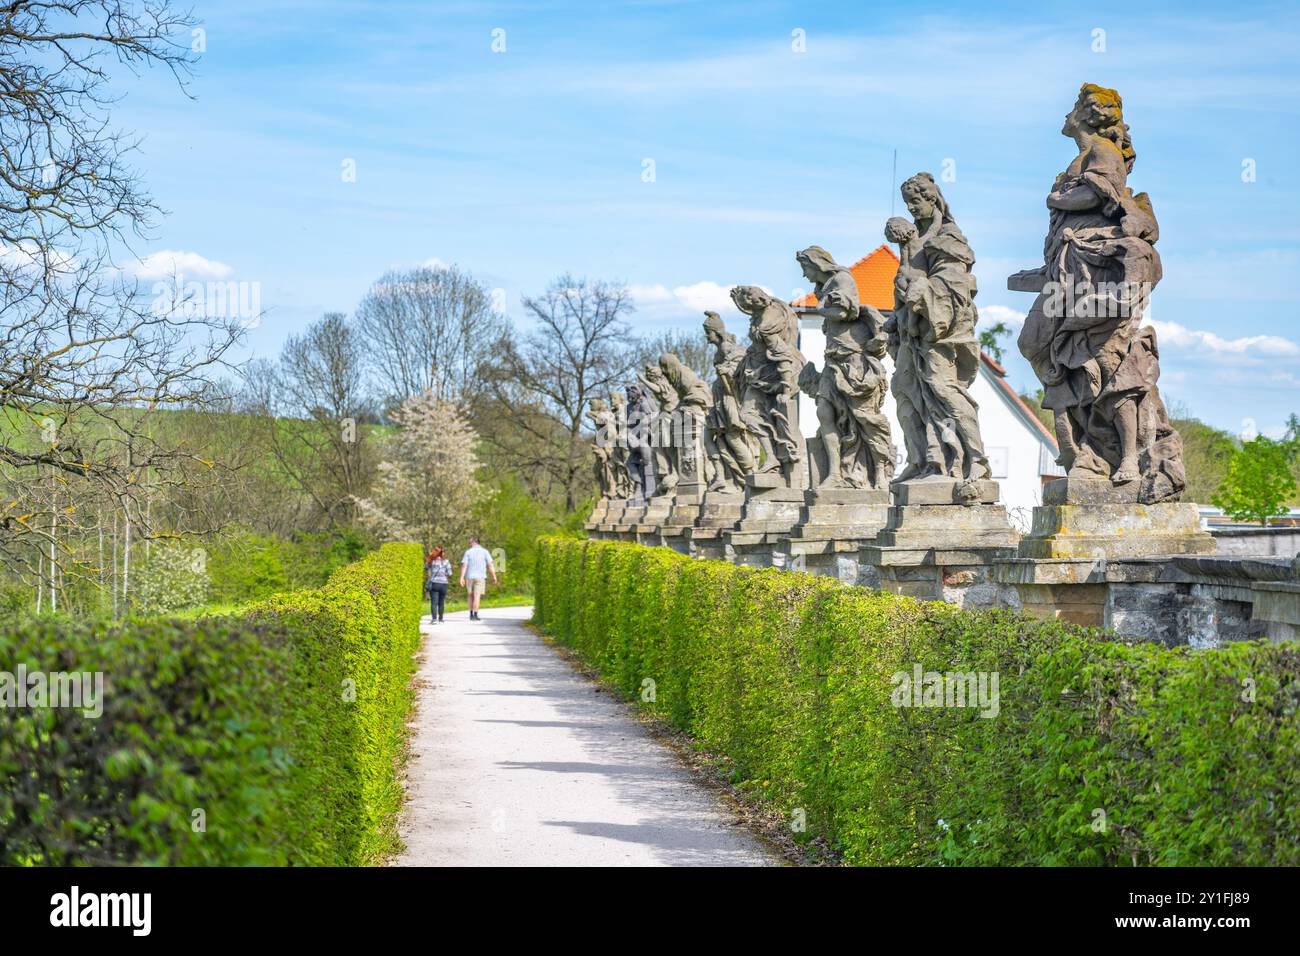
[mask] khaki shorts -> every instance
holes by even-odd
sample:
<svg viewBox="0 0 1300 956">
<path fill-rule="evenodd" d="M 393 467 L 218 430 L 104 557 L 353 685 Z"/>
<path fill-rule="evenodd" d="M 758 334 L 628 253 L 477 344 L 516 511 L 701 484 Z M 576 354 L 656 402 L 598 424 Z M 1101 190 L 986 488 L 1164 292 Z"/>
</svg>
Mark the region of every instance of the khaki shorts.
<svg viewBox="0 0 1300 956">
<path fill-rule="evenodd" d="M 485 593 L 486 587 L 486 579 L 467 579 L 467 594 L 480 597 Z"/>
</svg>

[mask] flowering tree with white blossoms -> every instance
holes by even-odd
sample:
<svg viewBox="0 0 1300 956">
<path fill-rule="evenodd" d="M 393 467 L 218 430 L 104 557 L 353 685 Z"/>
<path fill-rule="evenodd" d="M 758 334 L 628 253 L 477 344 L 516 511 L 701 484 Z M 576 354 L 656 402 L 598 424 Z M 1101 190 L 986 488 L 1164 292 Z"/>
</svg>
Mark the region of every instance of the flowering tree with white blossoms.
<svg viewBox="0 0 1300 956">
<path fill-rule="evenodd" d="M 480 464 L 475 452 L 478 436 L 457 404 L 438 399 L 431 389 L 407 398 L 391 417 L 398 430 L 385 440 L 377 480 L 369 497 L 357 500 L 359 520 L 385 540 L 419 540 L 426 550 L 438 545 L 450 553 L 463 544 L 475 528 L 477 509 L 488 493 L 475 477 Z"/>
</svg>

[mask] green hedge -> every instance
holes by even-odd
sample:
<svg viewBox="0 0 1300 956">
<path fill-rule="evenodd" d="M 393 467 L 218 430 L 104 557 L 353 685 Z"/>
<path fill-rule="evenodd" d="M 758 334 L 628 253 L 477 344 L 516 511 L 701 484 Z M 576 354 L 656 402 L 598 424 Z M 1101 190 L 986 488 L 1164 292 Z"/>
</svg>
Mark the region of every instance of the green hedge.
<svg viewBox="0 0 1300 956">
<path fill-rule="evenodd" d="M 65 708 L 0 708 L 0 864 L 355 865 L 372 863 L 397 846 L 395 823 L 401 797 L 398 775 L 422 603 L 422 560 L 417 545 L 387 545 L 354 564 L 338 569 L 323 588 L 277 595 L 241 614 L 184 621 L 153 619 L 109 627 L 44 620 L 0 633 L 0 670 L 103 672 L 105 686 L 103 714 L 95 719 Z"/>
<path fill-rule="evenodd" d="M 1210 652 L 1118 641 L 1110 635 L 1002 612 L 968 612 L 786 571 L 749 569 L 623 543 L 550 538 L 539 541 L 534 623 L 580 654 L 621 690 L 696 737 L 725 760 L 734 782 L 805 824 L 797 839 L 825 838 L 853 865 L 1300 865 L 1300 645 L 1243 642 Z M 998 716 L 982 717 L 978 708 L 894 706 L 894 674 L 924 671 L 998 674 Z"/>
</svg>

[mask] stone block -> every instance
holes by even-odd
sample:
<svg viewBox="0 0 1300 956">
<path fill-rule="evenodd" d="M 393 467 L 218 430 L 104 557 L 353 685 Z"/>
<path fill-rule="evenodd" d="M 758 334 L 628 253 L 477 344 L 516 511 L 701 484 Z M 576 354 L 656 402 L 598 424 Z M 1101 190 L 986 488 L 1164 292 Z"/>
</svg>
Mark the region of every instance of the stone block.
<svg viewBox="0 0 1300 956">
<path fill-rule="evenodd" d="M 730 560 L 731 556 L 722 535 L 722 529 L 697 526 L 686 530 L 682 536 L 686 539 L 690 555 L 695 558 L 705 560 Z"/>
<path fill-rule="evenodd" d="M 1193 593 L 1190 585 L 1158 583 L 1111 584 L 1108 593 L 1104 625 L 1122 636 L 1154 640 L 1170 646 L 1187 645 L 1198 648 L 1218 647 L 1221 641 L 1218 631 L 1219 607 L 1214 599 L 1202 594 Z"/>
<path fill-rule="evenodd" d="M 927 565 L 934 566 L 982 565 L 1014 556 L 1019 535 L 1010 525 L 1004 508 L 999 505 L 981 503 L 973 505 L 938 504 L 914 505 L 896 505 L 891 508 L 887 525 L 871 542 L 864 545 L 861 556 L 863 563 L 885 566 Z"/>
<path fill-rule="evenodd" d="M 1115 560 L 1156 556 L 1212 553 L 1215 546 L 1213 537 L 1201 529 L 1198 506 L 1190 503 L 1166 503 L 1145 505 L 1133 503 L 1055 504 L 1035 507 L 1031 532 L 1020 541 L 1018 557 L 1040 559 L 1098 559 Z"/>
<path fill-rule="evenodd" d="M 1260 622 L 1263 635 L 1272 640 L 1300 640 L 1300 581 L 1257 582 L 1253 587 L 1254 594 L 1253 621 Z"/>
<path fill-rule="evenodd" d="M 742 516 L 745 497 L 743 493 L 732 494 L 715 492 L 706 493 L 700 507 L 699 519 L 694 523 L 698 527 L 723 528 L 733 527 Z"/>
<path fill-rule="evenodd" d="M 1140 487 L 1140 481 L 1126 482 L 1118 485 L 1103 479 L 1056 478 L 1045 483 L 1042 489 L 1043 505 L 1076 504 L 1137 504 Z"/>
<path fill-rule="evenodd" d="M 956 479 L 935 477 L 898 483 L 892 486 L 895 505 L 916 505 L 993 504 L 998 501 L 999 487 L 995 481 L 987 480 L 967 482 Z"/>
</svg>

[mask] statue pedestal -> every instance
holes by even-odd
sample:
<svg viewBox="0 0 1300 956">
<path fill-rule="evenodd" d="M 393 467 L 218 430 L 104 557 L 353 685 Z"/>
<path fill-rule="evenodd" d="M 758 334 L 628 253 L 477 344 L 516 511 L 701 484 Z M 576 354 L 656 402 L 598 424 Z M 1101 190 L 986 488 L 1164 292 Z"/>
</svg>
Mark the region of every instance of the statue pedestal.
<svg viewBox="0 0 1300 956">
<path fill-rule="evenodd" d="M 732 556 L 728 553 L 723 532 L 732 529 L 741 518 L 745 499 L 744 492 L 723 492 L 711 491 L 705 493 L 699 509 L 699 517 L 695 524 L 683 533 L 690 556 L 702 559 L 731 560 Z"/>
<path fill-rule="evenodd" d="M 602 497 L 596 503 L 585 524 L 588 529 L 594 528 L 598 524 L 602 523 L 608 513 L 611 499 Z"/>
<path fill-rule="evenodd" d="M 1031 532 L 1020 541 L 1017 557 L 1050 560 L 1119 559 L 1169 555 L 1212 554 L 1216 548 L 1211 534 L 1201 529 L 1198 506 L 1193 503 L 1140 504 L 1137 499 L 1140 481 L 1115 486 L 1109 480 L 1064 478 L 1048 482 L 1043 489 L 1043 505 L 1034 508 Z"/>
<path fill-rule="evenodd" d="M 660 532 L 673 508 L 675 499 L 675 494 L 666 494 L 650 498 L 644 512 L 633 526 L 634 542 L 648 546 L 659 546 L 663 544 Z"/>
<path fill-rule="evenodd" d="M 660 530 L 661 543 L 683 554 L 690 554 L 690 543 L 686 533 L 700 520 L 702 506 L 705 496 L 705 486 L 701 483 L 693 481 L 682 481 L 677 485 L 672 506 Z"/>
<path fill-rule="evenodd" d="M 856 584 L 860 575 L 859 553 L 862 546 L 872 541 L 886 525 L 890 509 L 890 493 L 884 489 L 831 488 L 806 490 L 799 521 L 789 537 L 778 542 L 778 549 L 784 556 L 784 566 L 793 570 L 834 577 L 848 584 Z"/>
<path fill-rule="evenodd" d="M 989 480 L 966 482 L 948 478 L 932 478 L 895 484 L 893 504 L 884 530 L 860 550 L 861 575 L 858 583 L 922 599 L 947 601 L 964 607 L 998 606 L 1000 590 L 991 573 L 994 562 L 1015 556 L 1020 535 L 1010 526 L 1004 506 L 996 504 L 999 492 L 997 483 Z"/>
<path fill-rule="evenodd" d="M 780 473 L 762 473 L 748 477 L 741 517 L 733 529 L 723 532 L 724 545 L 735 564 L 756 567 L 784 566 L 784 554 L 777 549 L 780 542 L 789 535 L 798 523 L 804 502 L 805 490 L 800 487 L 790 487 Z"/>
<path fill-rule="evenodd" d="M 1216 546 L 1212 535 L 1201 529 L 1198 506 L 1192 503 L 1139 504 L 1139 481 L 1116 485 L 1105 479 L 1063 479 L 1050 481 L 1043 487 L 1043 505 L 1034 508 L 1031 532 L 1021 539 L 1015 558 L 999 563 L 995 580 L 1014 590 L 1016 600 L 1026 613 L 1091 626 L 1112 626 L 1114 592 L 1146 583 L 1129 581 L 1142 559 L 1213 554 Z"/>
<path fill-rule="evenodd" d="M 596 504 L 584 525 L 589 537 L 594 538 L 600 538 L 603 532 L 603 528 L 607 525 L 613 499 L 601 498 Z"/>
<path fill-rule="evenodd" d="M 635 530 L 637 523 L 641 521 L 647 507 L 645 500 L 629 499 L 622 512 L 612 524 L 610 538 L 616 540 L 635 542 L 637 537 Z"/>
</svg>

